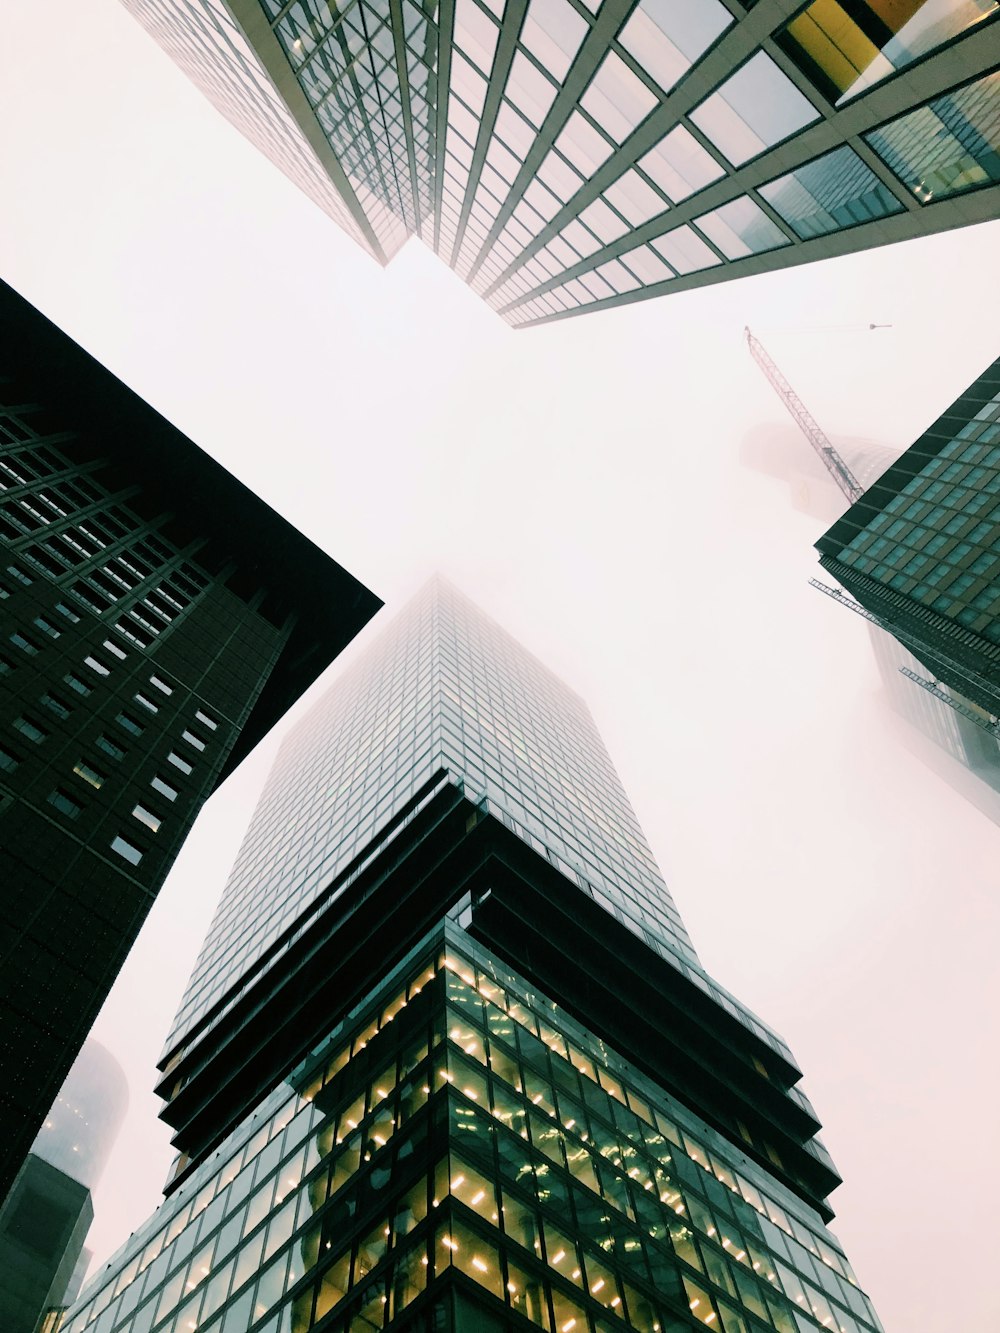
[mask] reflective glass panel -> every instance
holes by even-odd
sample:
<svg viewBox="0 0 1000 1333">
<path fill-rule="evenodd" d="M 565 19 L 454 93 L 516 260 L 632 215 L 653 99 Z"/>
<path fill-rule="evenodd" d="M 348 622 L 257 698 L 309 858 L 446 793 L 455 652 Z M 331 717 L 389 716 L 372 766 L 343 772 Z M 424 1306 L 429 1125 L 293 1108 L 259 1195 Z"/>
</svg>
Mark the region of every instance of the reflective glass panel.
<svg viewBox="0 0 1000 1333">
<path fill-rule="evenodd" d="M 788 244 L 788 238 L 751 198 L 743 196 L 695 219 L 696 225 L 729 259 L 736 259 Z"/>
<path fill-rule="evenodd" d="M 844 146 L 804 166 L 761 187 L 759 192 L 802 240 L 901 211 L 902 205 L 850 147 Z"/>
<path fill-rule="evenodd" d="M 758 52 L 695 110 L 691 114 L 692 120 L 734 165 L 738 165 L 784 139 L 818 118 L 817 110 L 793 84 L 766 53 Z"/>
<path fill-rule="evenodd" d="M 653 76 L 663 89 L 669 90 L 727 27 L 733 23 L 732 14 L 717 0 L 700 0 L 696 5 L 689 0 L 640 0 L 640 4 L 626 23 L 619 37 L 621 43 Z"/>
</svg>

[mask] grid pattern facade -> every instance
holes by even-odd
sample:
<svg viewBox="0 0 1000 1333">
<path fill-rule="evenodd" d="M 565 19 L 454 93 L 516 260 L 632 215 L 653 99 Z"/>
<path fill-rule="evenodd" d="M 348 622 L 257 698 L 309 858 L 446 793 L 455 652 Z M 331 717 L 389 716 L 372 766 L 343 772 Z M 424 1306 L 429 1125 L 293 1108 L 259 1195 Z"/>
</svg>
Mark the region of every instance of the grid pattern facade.
<svg viewBox="0 0 1000 1333">
<path fill-rule="evenodd" d="M 547 998 L 456 928 L 446 925 L 410 954 L 243 1123 L 95 1277 L 67 1318 L 62 1333 L 304 1333 L 313 1327 L 344 1333 L 387 1328 L 607 1333 L 627 1329 L 671 1333 L 708 1327 L 731 1333 L 808 1333 L 812 1330 L 867 1333 L 880 1327 L 837 1241 L 811 1209 Z"/>
<path fill-rule="evenodd" d="M 318 155 L 356 225 L 370 228 L 383 259 L 408 235 L 417 235 L 515 327 L 838 254 L 995 216 L 1000 188 L 1000 56 L 993 0 L 908 0 L 904 3 L 766 0 L 745 7 L 737 0 L 297 0 L 193 0 L 124 0 L 238 124 L 250 114 L 238 107 L 243 82 L 255 84 L 253 139 L 260 142 L 269 98 L 280 99 L 282 129 Z M 324 192 L 300 170 L 297 181 L 335 217 Z"/>
<path fill-rule="evenodd" d="M 371 845 L 378 845 L 388 824 L 436 774 L 445 769 L 473 800 L 483 798 L 507 825 L 572 881 L 677 965 L 698 967 L 696 955 L 586 706 L 574 693 L 474 605 L 441 580 L 434 580 L 418 595 L 368 651 L 287 738 L 278 755 L 178 1013 L 167 1050 L 205 1018 L 268 949 L 304 915 L 323 890 Z"/>
<path fill-rule="evenodd" d="M 931 659 L 936 646 L 959 664 L 937 663 L 943 680 L 996 715 L 1000 708 L 1000 378 L 998 360 L 819 542 L 824 564 L 872 610 L 929 645 Z"/>
</svg>

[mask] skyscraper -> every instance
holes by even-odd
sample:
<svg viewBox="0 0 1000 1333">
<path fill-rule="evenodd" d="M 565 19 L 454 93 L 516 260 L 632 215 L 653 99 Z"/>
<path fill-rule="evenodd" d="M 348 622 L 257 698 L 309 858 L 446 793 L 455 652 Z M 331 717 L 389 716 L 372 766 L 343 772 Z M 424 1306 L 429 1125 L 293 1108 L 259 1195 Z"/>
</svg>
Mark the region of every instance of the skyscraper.
<svg viewBox="0 0 1000 1333">
<path fill-rule="evenodd" d="M 944 690 L 935 695 L 917 683 L 927 672 L 911 651 L 878 624 L 869 623 L 867 633 L 887 701 L 906 726 L 899 731 L 901 742 L 944 781 L 996 823 L 1000 824 L 1000 742 L 983 729 L 982 719 L 953 706 L 971 707 L 960 691 Z M 842 514 L 847 502 L 828 471 L 812 451 L 798 427 L 778 425 L 758 428 L 742 442 L 741 459 L 746 465 L 786 480 L 796 507 L 828 523 Z M 898 459 L 900 451 L 868 442 L 838 438 L 835 446 L 859 485 L 866 489 Z"/>
<path fill-rule="evenodd" d="M 180 1154 L 160 1209 L 90 1283 L 62 1332 L 266 1333 L 367 1329 L 544 1330 L 574 1333 L 632 1329 L 867 1333 L 880 1327 L 827 1223 L 832 1214 L 825 1197 L 838 1182 L 788 1046 L 703 971 L 584 703 L 537 660 L 452 587 L 436 580 L 418 595 L 286 740 L 277 758 L 163 1052 L 161 1090 Z"/>
<path fill-rule="evenodd" d="M 377 599 L 5 285 L 0 285 L 0 881 L 0 1065 L 0 1198 L 7 1192 L 202 803 L 374 612 Z"/>
<path fill-rule="evenodd" d="M 416 234 L 513 325 L 534 323 L 846 253 L 1000 215 L 1000 52 L 994 0 L 907 0 L 903 4 L 717 0 L 293 0 L 124 0 L 129 8 L 231 121 L 378 261 L 387 262 L 407 237 Z"/>
<path fill-rule="evenodd" d="M 106 1049 L 94 1040 L 88 1040 L 74 1063 L 0 1211 L 0 1327 L 7 1333 L 48 1333 L 42 1322 L 47 1313 L 63 1309 L 77 1296 L 87 1257 L 83 1249 L 93 1216 L 91 1193 L 99 1180 L 126 1111 L 129 1089 L 122 1069 Z"/>
<path fill-rule="evenodd" d="M 944 699 L 950 697 L 938 682 L 964 697 L 964 711 L 994 733 L 1000 710 L 1000 360 L 993 363 L 819 540 L 820 562 L 871 616 L 916 656 L 930 674 L 924 685 Z"/>
</svg>

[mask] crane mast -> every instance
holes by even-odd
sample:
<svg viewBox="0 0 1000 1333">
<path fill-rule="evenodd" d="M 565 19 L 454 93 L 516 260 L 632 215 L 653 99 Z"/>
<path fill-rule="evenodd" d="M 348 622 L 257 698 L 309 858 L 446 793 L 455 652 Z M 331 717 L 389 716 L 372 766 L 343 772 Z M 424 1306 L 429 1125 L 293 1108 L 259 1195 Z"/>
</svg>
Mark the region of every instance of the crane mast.
<svg viewBox="0 0 1000 1333">
<path fill-rule="evenodd" d="M 780 370 L 748 326 L 744 331 L 747 344 L 750 353 L 806 437 L 842 492 L 852 503 L 860 499 L 864 492 L 857 479 L 788 382 Z"/>
</svg>

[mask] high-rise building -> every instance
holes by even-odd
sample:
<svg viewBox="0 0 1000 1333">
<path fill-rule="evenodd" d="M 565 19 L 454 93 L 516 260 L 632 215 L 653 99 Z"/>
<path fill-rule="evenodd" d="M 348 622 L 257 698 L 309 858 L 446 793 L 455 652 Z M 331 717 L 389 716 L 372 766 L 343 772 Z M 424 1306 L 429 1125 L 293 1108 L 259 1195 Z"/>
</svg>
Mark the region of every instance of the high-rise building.
<svg viewBox="0 0 1000 1333">
<path fill-rule="evenodd" d="M 911 752 L 985 815 L 1000 825 L 1000 741 L 983 728 L 981 717 L 968 715 L 969 701 L 958 692 L 943 687 L 934 694 L 919 684 L 927 670 L 905 646 L 877 623 L 867 624 L 873 654 L 887 701 L 906 726 L 900 729 L 900 739 Z M 845 496 L 796 426 L 770 425 L 756 429 L 744 439 L 740 455 L 743 464 L 787 481 L 795 507 L 828 523 L 845 511 Z M 866 441 L 837 438 L 836 449 L 861 487 L 866 489 L 899 458 L 902 451 Z"/>
<path fill-rule="evenodd" d="M 9 288 L 0 284 L 0 900 L 0 1199 L 7 1191 L 64 1079 L 198 811 L 209 795 L 376 610 L 377 599 Z"/>
<path fill-rule="evenodd" d="M 871 1333 L 879 1325 L 827 1223 L 832 1215 L 826 1196 L 838 1182 L 788 1046 L 703 971 L 585 704 L 533 656 L 447 583 L 431 582 L 284 741 L 163 1051 L 161 1090 L 180 1154 L 162 1205 L 89 1284 L 62 1333 L 249 1333 L 376 1329 L 606 1333 L 621 1329 Z"/>
<path fill-rule="evenodd" d="M 963 697 L 956 707 L 997 737 L 995 722 L 1000 715 L 1000 359 L 992 364 L 817 542 L 821 564 L 882 627 L 898 638 L 930 674 L 924 686 L 946 699 L 950 690 Z"/>
<path fill-rule="evenodd" d="M 124 0 L 128 7 L 229 119 L 374 257 L 385 263 L 410 235 L 417 235 L 513 325 L 541 322 L 936 232 L 1000 215 L 1000 43 L 995 0 L 855 0 L 755 0 L 347 0 Z"/>
<path fill-rule="evenodd" d="M 129 1089 L 122 1069 L 106 1049 L 94 1040 L 85 1042 L 0 1210 L 0 1327 L 7 1333 L 49 1333 L 43 1321 L 64 1309 L 77 1296 L 86 1262 L 85 1240 L 93 1217 L 91 1194 L 99 1180 L 126 1111 Z"/>
</svg>

